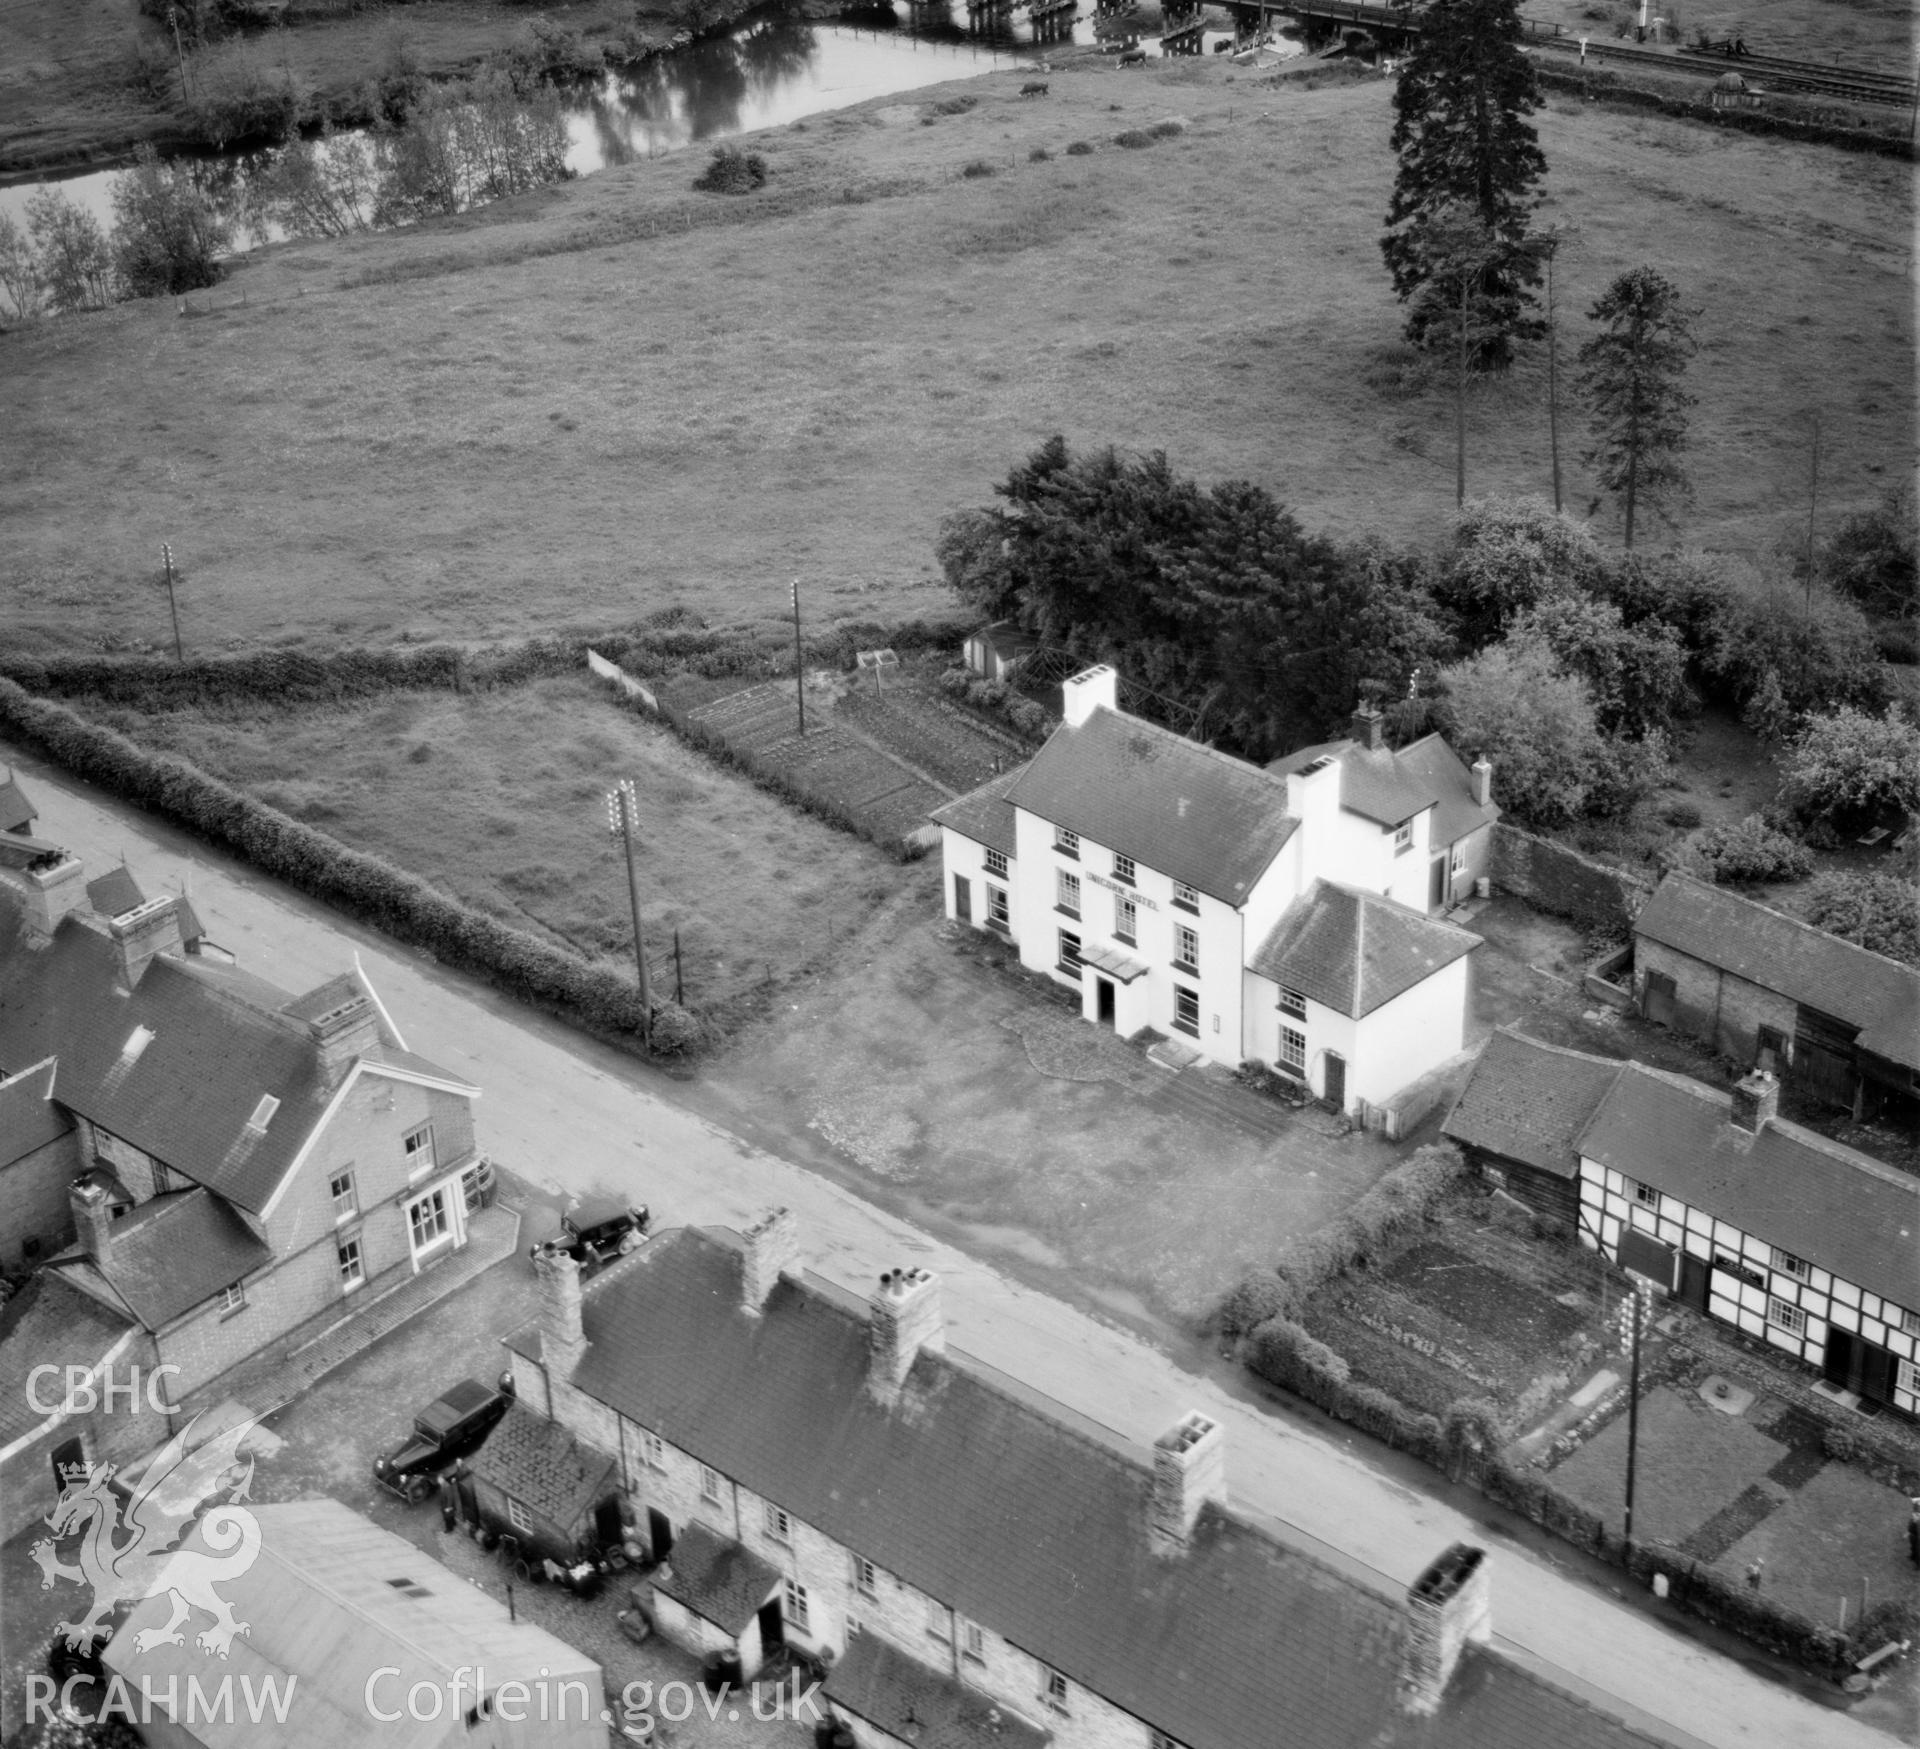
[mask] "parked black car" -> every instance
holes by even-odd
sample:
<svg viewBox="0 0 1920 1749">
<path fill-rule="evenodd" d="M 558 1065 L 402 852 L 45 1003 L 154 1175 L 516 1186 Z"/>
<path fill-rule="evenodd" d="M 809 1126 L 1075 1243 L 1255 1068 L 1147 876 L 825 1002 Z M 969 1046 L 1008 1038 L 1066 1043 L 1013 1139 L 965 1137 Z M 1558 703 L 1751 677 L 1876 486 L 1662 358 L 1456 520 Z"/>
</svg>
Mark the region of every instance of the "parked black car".
<svg viewBox="0 0 1920 1749">
<path fill-rule="evenodd" d="M 411 1504 L 425 1499 L 434 1489 L 443 1473 L 481 1446 L 514 1398 L 512 1374 L 504 1374 L 492 1389 L 471 1377 L 456 1384 L 417 1416 L 410 1438 L 394 1451 L 376 1459 L 373 1468 L 377 1482 Z"/>
<path fill-rule="evenodd" d="M 650 1210 L 645 1206 L 628 1205 L 611 1198 L 589 1198 L 578 1201 L 561 1216 L 560 1231 L 548 1244 L 569 1254 L 588 1274 L 614 1257 L 631 1252 L 646 1238 L 650 1222 Z M 542 1246 L 531 1246 L 529 1255 L 536 1255 Z"/>
</svg>

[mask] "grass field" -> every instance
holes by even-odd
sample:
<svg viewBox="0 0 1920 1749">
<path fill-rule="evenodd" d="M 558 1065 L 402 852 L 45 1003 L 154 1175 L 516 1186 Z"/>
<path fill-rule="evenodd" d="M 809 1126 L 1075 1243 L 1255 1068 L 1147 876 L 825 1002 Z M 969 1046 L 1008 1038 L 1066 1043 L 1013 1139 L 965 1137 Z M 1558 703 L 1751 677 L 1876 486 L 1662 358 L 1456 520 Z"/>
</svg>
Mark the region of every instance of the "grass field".
<svg viewBox="0 0 1920 1749">
<path fill-rule="evenodd" d="M 690 157 L 639 163 L 420 232 L 287 246 L 258 256 L 197 316 L 165 300 L 0 335 L 10 414 L 0 435 L 0 636 L 46 645 L 167 637 L 157 547 L 174 544 L 188 643 L 491 635 L 622 620 L 678 602 L 716 619 L 777 618 L 796 575 L 819 616 L 877 618 L 946 606 L 930 550 L 942 514 L 986 499 L 1009 465 L 1049 434 L 1167 452 L 1186 471 L 1267 482 L 1313 527 L 1433 542 L 1453 510 L 1452 408 L 1444 391 L 1409 385 L 1376 242 L 1391 175 L 1385 83 L 1277 88 L 1213 61 L 1128 70 L 1091 56 L 1053 73 L 1047 101 L 1021 101 L 1017 71 L 967 82 L 977 108 L 936 118 L 925 93 L 797 125 L 764 139 L 773 182 L 745 201 L 692 194 Z M 1569 326 L 1615 272 L 1644 260 L 1671 274 L 1701 311 L 1689 543 L 1765 552 L 1803 511 L 1806 411 L 1822 412 L 1822 515 L 1871 500 L 1913 460 L 1910 166 L 1555 101 L 1540 119 L 1551 168 L 1544 216 L 1578 226 L 1560 276 Z M 1471 421 L 1469 492 L 1543 491 L 1548 481 L 1544 395 L 1531 373 L 1482 394 Z M 1115 149 L 1113 136 L 1173 116 L 1188 130 L 1145 151 Z M 1592 494 L 1569 454 L 1570 506 L 1584 512 Z"/>
<path fill-rule="evenodd" d="M 627 969 L 632 965 L 630 908 L 620 852 L 607 827 L 603 795 L 622 776 L 635 781 L 644 828 L 638 859 L 651 971 L 666 994 L 673 993 L 673 932 L 680 932 L 688 1005 L 728 1026 L 766 1002 L 767 990 L 848 950 L 874 908 L 898 890 L 905 875 L 899 863 L 848 835 L 770 800 L 748 783 L 622 707 L 582 676 L 478 694 L 396 693 L 373 706 L 257 715 L 102 713 L 148 746 L 181 752 L 214 773 L 354 846 L 379 854 L 484 910 Z"/>
</svg>

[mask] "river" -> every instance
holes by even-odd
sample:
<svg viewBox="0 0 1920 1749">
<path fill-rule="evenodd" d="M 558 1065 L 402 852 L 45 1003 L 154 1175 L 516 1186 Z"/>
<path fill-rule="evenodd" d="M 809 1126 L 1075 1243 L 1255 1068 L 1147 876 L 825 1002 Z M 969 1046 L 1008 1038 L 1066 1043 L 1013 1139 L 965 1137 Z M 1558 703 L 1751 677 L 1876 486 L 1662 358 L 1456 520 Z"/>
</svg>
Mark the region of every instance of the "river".
<svg viewBox="0 0 1920 1749">
<path fill-rule="evenodd" d="M 999 14 L 992 34 L 968 34 L 964 2 L 911 6 L 863 8 L 860 24 L 814 24 L 780 15 L 750 19 L 728 31 L 637 65 L 610 70 L 598 83 L 568 88 L 563 97 L 569 136 L 568 167 L 577 175 L 793 121 L 880 97 L 975 75 L 1044 54 L 1024 11 Z M 112 170 L 46 179 L 110 226 Z M 258 154 L 229 153 L 205 160 L 216 169 L 207 181 L 219 205 Z M 1092 43 L 1092 0 L 1083 0 L 1082 10 L 1049 38 L 1054 43 Z M 21 219 L 37 182 L 0 188 L 0 211 Z M 273 231 L 254 230 L 253 243 L 276 241 Z M 1144 45 L 1150 55 L 1158 52 L 1151 37 Z"/>
</svg>

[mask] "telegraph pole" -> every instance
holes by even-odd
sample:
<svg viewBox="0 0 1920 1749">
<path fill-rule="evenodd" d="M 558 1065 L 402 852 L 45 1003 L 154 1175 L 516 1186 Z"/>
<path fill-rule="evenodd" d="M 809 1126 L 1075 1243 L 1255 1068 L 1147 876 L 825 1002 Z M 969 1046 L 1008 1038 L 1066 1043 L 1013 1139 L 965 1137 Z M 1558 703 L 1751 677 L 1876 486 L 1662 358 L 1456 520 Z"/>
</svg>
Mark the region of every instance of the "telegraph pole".
<svg viewBox="0 0 1920 1749">
<path fill-rule="evenodd" d="M 184 658 L 175 590 L 175 576 L 170 544 L 163 542 L 163 559 L 165 582 L 169 599 L 177 662 L 184 662 Z"/>
<path fill-rule="evenodd" d="M 792 609 L 796 663 L 796 690 L 798 733 L 803 736 L 805 731 L 804 676 L 800 605 L 797 576 L 792 581 Z"/>
<path fill-rule="evenodd" d="M 1627 1461 L 1626 1465 L 1623 1543 L 1626 1561 L 1630 1569 L 1633 1546 L 1633 1523 L 1637 1457 L 1638 1407 L 1643 1325 L 1651 1297 L 1651 1284 L 1629 1272 L 1630 1285 L 1620 1309 L 1623 1344 L 1630 1356 Z"/>
<path fill-rule="evenodd" d="M 643 1040 L 650 1046 L 651 1024 L 651 1002 L 643 932 L 634 839 L 637 823 L 637 798 L 632 780 L 622 780 L 606 796 L 609 831 L 623 839 L 631 910 L 638 989 L 641 1004 Z"/>
</svg>

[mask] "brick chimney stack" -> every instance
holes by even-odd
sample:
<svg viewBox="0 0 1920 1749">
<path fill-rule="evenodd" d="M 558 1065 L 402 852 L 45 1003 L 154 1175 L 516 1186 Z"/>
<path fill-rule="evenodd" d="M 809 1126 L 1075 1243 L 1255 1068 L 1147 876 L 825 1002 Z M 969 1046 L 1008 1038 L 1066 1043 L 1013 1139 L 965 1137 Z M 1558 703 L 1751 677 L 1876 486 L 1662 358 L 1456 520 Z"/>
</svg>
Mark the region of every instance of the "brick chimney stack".
<svg viewBox="0 0 1920 1749">
<path fill-rule="evenodd" d="M 1732 1089 L 1730 1120 L 1737 1129 L 1756 1136 L 1767 1123 L 1777 1120 L 1780 1084 L 1772 1074 L 1756 1068 Z"/>
<path fill-rule="evenodd" d="M 1484 808 L 1491 805 L 1491 792 L 1492 764 L 1482 756 L 1476 760 L 1470 769 L 1473 800 L 1476 807 Z"/>
<path fill-rule="evenodd" d="M 28 940 L 40 946 L 51 940 L 63 919 L 71 912 L 87 908 L 85 867 L 81 860 L 56 846 L 44 845 L 26 868 L 0 867 L 0 889 L 11 894 L 22 907 L 25 930 Z M 19 848 L 20 840 L 14 839 L 14 848 Z"/>
<path fill-rule="evenodd" d="M 922 1268 L 902 1268 L 884 1273 L 870 1302 L 869 1343 L 869 1389 L 876 1398 L 890 1405 L 897 1397 L 920 1352 L 944 1352 L 944 1323 L 940 1301 L 938 1277 Z"/>
<path fill-rule="evenodd" d="M 770 1211 L 744 1233 L 745 1247 L 742 1263 L 742 1308 L 757 1315 L 777 1285 L 784 1271 L 796 1263 L 799 1253 L 799 1236 L 797 1219 L 790 1208 L 782 1207 Z"/>
<path fill-rule="evenodd" d="M 72 1181 L 69 1192 L 70 1206 L 79 1243 L 88 1256 L 104 1270 L 110 1264 L 112 1251 L 112 1218 L 108 1190 L 96 1174 L 90 1172 Z"/>
<path fill-rule="evenodd" d="M 183 947 L 177 904 L 170 895 L 146 902 L 108 924 L 109 930 L 118 952 L 121 978 L 126 989 L 136 989 L 146 968 L 156 956 L 168 953 L 179 954 Z"/>
<path fill-rule="evenodd" d="M 1385 746 L 1384 713 L 1372 704 L 1362 701 L 1352 714 L 1350 720 L 1350 735 L 1363 748 L 1370 751 L 1379 751 Z"/>
<path fill-rule="evenodd" d="M 1155 1442 L 1148 1525 L 1155 1553 L 1172 1556 L 1186 1550 L 1201 1512 L 1207 1502 L 1226 1505 L 1224 1432 L 1218 1424 L 1196 1411 L 1190 1412 Z"/>
<path fill-rule="evenodd" d="M 1418 1577 L 1409 1591 L 1401 1679 L 1401 1703 L 1408 1712 L 1429 1716 L 1438 1710 L 1466 1647 L 1471 1643 L 1488 1644 L 1492 1636 L 1490 1583 L 1483 1549 L 1456 1542 Z"/>
<path fill-rule="evenodd" d="M 580 1266 L 569 1253 L 552 1243 L 537 1247 L 533 1254 L 540 1295 L 542 1343 L 542 1359 L 550 1379 L 568 1377 L 588 1346 L 584 1333 Z"/>
<path fill-rule="evenodd" d="M 329 1084 L 339 1077 L 356 1058 L 373 1050 L 381 1042 L 379 1010 L 364 990 L 356 987 L 323 1013 L 308 1019 L 307 1029 L 316 1047 L 324 1074 Z"/>
</svg>

